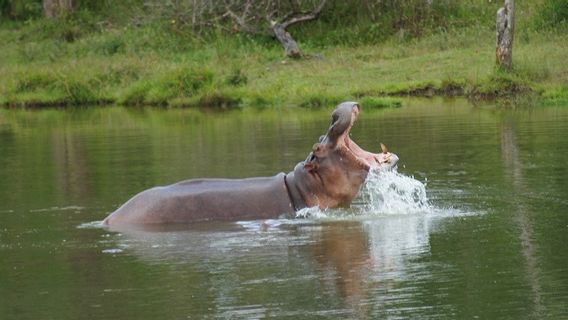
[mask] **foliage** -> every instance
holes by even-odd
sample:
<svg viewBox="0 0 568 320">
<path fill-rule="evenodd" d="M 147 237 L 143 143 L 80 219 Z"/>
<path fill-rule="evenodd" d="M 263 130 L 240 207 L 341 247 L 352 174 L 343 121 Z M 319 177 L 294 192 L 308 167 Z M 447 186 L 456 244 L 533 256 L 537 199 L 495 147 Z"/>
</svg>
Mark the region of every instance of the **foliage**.
<svg viewBox="0 0 568 320">
<path fill-rule="evenodd" d="M 533 91 L 531 84 L 527 81 L 512 74 L 505 72 L 498 71 L 487 78 L 475 84 L 470 93 L 473 97 L 484 98 L 507 97 L 512 97 L 519 94 L 528 93 Z"/>
<path fill-rule="evenodd" d="M 248 79 L 246 75 L 243 70 L 239 68 L 235 68 L 227 78 L 226 82 L 230 85 L 235 86 L 240 86 L 245 85 L 248 81 Z"/>
<path fill-rule="evenodd" d="M 332 96 L 321 93 L 312 93 L 308 94 L 302 98 L 302 100 L 299 105 L 302 107 L 315 108 L 324 107 L 337 104 L 343 100 L 341 97 L 336 96 Z"/>
<path fill-rule="evenodd" d="M 403 102 L 399 99 L 387 97 L 379 97 L 367 96 L 360 99 L 361 105 L 366 109 L 371 109 L 392 108 L 401 107 Z"/>
<path fill-rule="evenodd" d="M 568 85 L 559 87 L 554 88 L 545 92 L 542 97 L 542 104 L 552 106 L 556 105 L 561 106 L 568 106 Z"/>
<path fill-rule="evenodd" d="M 426 6 L 427 1 L 406 0 L 407 6 L 390 1 L 343 2 L 329 1 L 319 20 L 292 28 L 307 56 L 299 61 L 285 60 L 278 45 L 268 37 L 229 32 L 222 27 L 211 26 L 194 30 L 190 20 L 173 18 L 174 11 L 157 11 L 143 4 L 151 1 L 132 0 L 116 2 L 111 0 L 98 2 L 81 1 L 74 13 L 54 19 L 32 19 L 25 22 L 14 22 L 0 26 L 0 41 L 3 45 L 0 55 L 0 105 L 86 104 L 112 102 L 123 104 L 151 104 L 175 106 L 193 106 L 200 103 L 215 106 L 255 105 L 262 106 L 272 105 L 314 107 L 329 106 L 346 99 L 365 100 L 373 105 L 382 106 L 384 96 L 417 95 L 464 95 L 474 98 L 500 97 L 515 94 L 538 94 L 559 101 L 567 91 L 559 89 L 566 87 L 568 43 L 564 29 L 548 29 L 535 31 L 531 28 L 544 9 L 533 4 L 531 8 L 519 11 L 518 40 L 515 44 L 515 66 L 511 76 L 502 75 L 494 70 L 494 18 L 497 4 L 474 0 L 460 2 L 434 1 L 431 7 Z M 189 5 L 192 1 L 179 1 L 174 3 Z M 165 6 L 168 2 L 155 2 Z"/>
<path fill-rule="evenodd" d="M 568 25 L 568 1 L 562 0 L 546 0 L 543 4 L 538 13 L 536 20 L 537 27 L 546 27 L 548 28 Z"/>
<path fill-rule="evenodd" d="M 174 98 L 195 96 L 202 88 L 212 83 L 214 77 L 213 73 L 206 69 L 190 68 L 185 67 L 177 70 L 167 70 L 154 78 L 146 79 L 141 79 L 135 82 L 126 89 L 119 101 L 122 104 L 160 104 L 167 105 L 168 101 Z"/>
<path fill-rule="evenodd" d="M 42 12 L 42 4 L 41 0 L 22 0 L 18 1 L 6 0 L 0 0 L 0 18 L 3 17 L 8 18 L 14 20 L 27 20 L 27 19 L 40 17 Z"/>
</svg>

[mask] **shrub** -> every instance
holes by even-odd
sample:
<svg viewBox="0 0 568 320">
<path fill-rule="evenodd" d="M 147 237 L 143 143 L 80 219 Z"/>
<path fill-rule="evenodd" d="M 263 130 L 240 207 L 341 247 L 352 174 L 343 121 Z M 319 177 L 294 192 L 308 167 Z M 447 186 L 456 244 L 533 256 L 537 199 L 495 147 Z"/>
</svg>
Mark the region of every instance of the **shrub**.
<svg viewBox="0 0 568 320">
<path fill-rule="evenodd" d="M 146 102 L 146 96 L 148 92 L 152 86 L 152 82 L 142 80 L 137 82 L 136 82 L 125 90 L 122 94 L 120 98 L 118 99 L 118 103 L 126 105 L 140 105 Z"/>
<path fill-rule="evenodd" d="M 534 91 L 528 82 L 512 74 L 501 72 L 496 72 L 496 73 L 481 81 L 474 85 L 469 95 L 476 98 L 504 98 L 513 96 L 520 93 L 529 93 Z"/>
<path fill-rule="evenodd" d="M 206 86 L 210 85 L 213 81 L 214 76 L 212 72 L 206 69 L 192 68 L 188 68 L 190 67 L 172 71 L 167 71 L 154 79 L 146 79 L 137 81 L 127 89 L 119 100 L 120 104 L 166 104 L 171 100 L 176 98 L 191 97 L 196 95 Z"/>
<path fill-rule="evenodd" d="M 226 80 L 227 84 L 234 86 L 240 86 L 245 85 L 248 81 L 248 79 L 245 73 L 239 68 L 235 68 L 229 75 Z"/>
<path fill-rule="evenodd" d="M 30 74 L 21 74 L 17 76 L 18 80 L 16 81 L 15 92 L 18 93 L 32 92 L 41 89 L 47 89 L 53 86 L 55 80 L 50 74 L 46 73 L 34 73 Z"/>
<path fill-rule="evenodd" d="M 300 104 L 301 107 L 312 108 L 316 108 L 330 106 L 335 105 L 343 100 L 339 97 L 327 95 L 322 93 L 321 94 L 317 94 L 313 93 L 303 98 Z"/>
<path fill-rule="evenodd" d="M 360 99 L 361 106 L 365 109 L 373 109 L 386 108 L 401 107 L 403 102 L 399 99 L 387 97 L 379 97 L 367 96 Z"/>
<path fill-rule="evenodd" d="M 536 19 L 536 23 L 538 27 L 554 27 L 568 24 L 568 1 L 564 0 L 546 0 L 542 6 L 541 6 Z"/>
</svg>

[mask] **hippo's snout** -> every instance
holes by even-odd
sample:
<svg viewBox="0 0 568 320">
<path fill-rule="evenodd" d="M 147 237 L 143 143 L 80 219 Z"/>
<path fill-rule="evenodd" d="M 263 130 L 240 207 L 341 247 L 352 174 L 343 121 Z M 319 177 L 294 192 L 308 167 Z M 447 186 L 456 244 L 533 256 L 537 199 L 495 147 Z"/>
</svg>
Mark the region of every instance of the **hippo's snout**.
<svg viewBox="0 0 568 320">
<path fill-rule="evenodd" d="M 399 158 L 396 154 L 388 152 L 385 152 L 381 153 L 376 156 L 376 160 L 378 164 L 376 168 L 383 170 L 390 170 L 396 167 L 397 164 L 399 160 Z"/>
</svg>

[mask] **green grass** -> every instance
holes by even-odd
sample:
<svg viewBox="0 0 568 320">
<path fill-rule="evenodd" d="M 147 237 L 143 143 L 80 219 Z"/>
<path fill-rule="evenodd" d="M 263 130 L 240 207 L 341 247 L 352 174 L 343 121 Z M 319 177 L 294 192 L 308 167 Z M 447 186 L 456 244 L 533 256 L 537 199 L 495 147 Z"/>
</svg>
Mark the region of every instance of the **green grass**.
<svg viewBox="0 0 568 320">
<path fill-rule="evenodd" d="M 258 106 L 298 106 L 312 108 L 332 105 L 344 100 L 357 100 L 374 108 L 398 106 L 400 99 L 387 97 L 411 95 L 426 96 L 466 96 L 472 99 L 508 99 L 523 95 L 537 96 L 543 104 L 564 103 L 568 98 L 568 32 L 557 30 L 535 32 L 522 24 L 517 26 L 518 35 L 514 47 L 514 71 L 508 74 L 496 71 L 494 65 L 494 35 L 492 26 L 441 30 L 411 39 L 390 37 L 376 44 L 343 45 L 339 44 L 326 46 L 308 41 L 298 43 L 308 57 L 298 60 L 284 59 L 282 49 L 274 42 L 240 35 L 210 34 L 207 39 L 178 31 L 172 25 L 150 24 L 138 27 L 126 26 L 96 30 L 80 28 L 72 21 L 60 26 L 40 20 L 30 23 L 0 26 L 0 42 L 4 43 L 0 55 L 0 104 L 5 106 L 28 107 L 51 105 L 89 105 L 113 103 L 128 105 L 157 105 L 177 107 L 209 106 L 213 107 Z M 54 31 L 55 37 L 38 33 L 42 26 Z"/>
<path fill-rule="evenodd" d="M 380 97 L 366 96 L 361 98 L 359 102 L 366 108 L 369 109 L 394 108 L 402 106 L 402 101 L 399 99 L 388 97 Z"/>
</svg>

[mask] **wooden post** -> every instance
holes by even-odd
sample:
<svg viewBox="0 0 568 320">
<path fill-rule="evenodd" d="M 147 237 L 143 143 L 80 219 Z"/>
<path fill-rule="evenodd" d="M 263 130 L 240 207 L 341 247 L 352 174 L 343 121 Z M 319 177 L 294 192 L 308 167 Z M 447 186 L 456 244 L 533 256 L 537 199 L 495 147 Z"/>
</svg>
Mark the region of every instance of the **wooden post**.
<svg viewBox="0 0 568 320">
<path fill-rule="evenodd" d="M 504 6 L 497 11 L 496 24 L 496 63 L 499 68 L 509 71 L 512 69 L 512 50 L 514 30 L 514 0 L 504 0 Z"/>
</svg>

